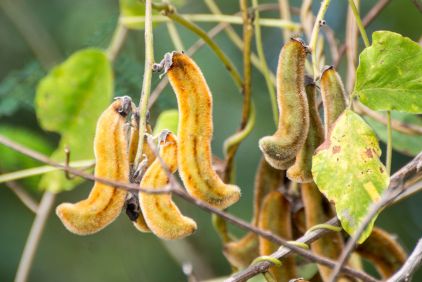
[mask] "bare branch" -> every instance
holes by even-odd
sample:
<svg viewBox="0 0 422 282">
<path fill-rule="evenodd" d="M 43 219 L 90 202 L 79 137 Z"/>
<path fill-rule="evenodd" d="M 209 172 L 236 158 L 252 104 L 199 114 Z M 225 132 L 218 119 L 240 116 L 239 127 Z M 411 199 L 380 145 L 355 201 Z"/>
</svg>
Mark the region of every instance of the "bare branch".
<svg viewBox="0 0 422 282">
<path fill-rule="evenodd" d="M 412 276 L 415 271 L 419 268 L 422 262 L 422 237 L 418 242 L 415 248 L 410 256 L 403 266 L 396 274 L 389 278 L 386 282 L 406 282 L 411 281 Z"/>
<path fill-rule="evenodd" d="M 34 199 L 26 192 L 24 188 L 14 181 L 9 181 L 4 184 L 9 187 L 11 191 L 15 194 L 24 205 L 34 213 L 37 213 L 38 205 Z"/>
<path fill-rule="evenodd" d="M 43 196 L 38 210 L 27 240 L 25 246 L 23 253 L 21 257 L 15 279 L 15 282 L 26 282 L 29 274 L 30 270 L 41 236 L 49 215 L 51 209 L 54 203 L 55 196 L 56 194 L 46 191 Z"/>
<path fill-rule="evenodd" d="M 403 167 L 390 178 L 389 190 L 394 191 L 400 189 L 399 193 L 394 192 L 394 198 L 390 201 L 393 203 L 397 202 L 402 199 L 402 196 L 406 194 L 408 187 L 412 187 L 422 179 L 422 153 L 421 153 L 413 159 L 413 160 Z M 243 281 L 267 270 L 272 264 L 266 261 L 251 266 L 231 277 L 228 281 L 232 282 L 237 281 Z M 297 242 L 311 242 L 329 231 L 323 229 L 319 229 L 298 239 Z M 281 250 L 270 255 L 279 260 L 291 252 L 283 253 L 277 253 Z M 326 224 L 338 225 L 337 219 L 333 218 Z M 420 187 L 412 192 L 417 193 L 421 188 Z"/>
</svg>

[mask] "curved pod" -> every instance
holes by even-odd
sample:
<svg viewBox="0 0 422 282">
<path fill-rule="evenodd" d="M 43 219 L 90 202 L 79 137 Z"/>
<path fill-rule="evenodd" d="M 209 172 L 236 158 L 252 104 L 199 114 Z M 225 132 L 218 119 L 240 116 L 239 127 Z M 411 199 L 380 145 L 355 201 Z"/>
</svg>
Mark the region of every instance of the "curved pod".
<svg viewBox="0 0 422 282">
<path fill-rule="evenodd" d="M 307 136 L 309 125 L 309 115 L 307 101 L 304 84 L 304 71 L 306 56 L 308 50 L 304 43 L 299 39 L 292 39 L 284 45 L 280 53 L 277 71 L 277 97 L 279 113 L 279 122 L 277 130 L 273 136 L 267 136 L 260 139 L 259 146 L 266 159 L 274 168 L 281 169 L 286 169 L 293 164 L 296 154 L 305 142 Z"/>
<path fill-rule="evenodd" d="M 325 66 L 322 70 L 320 85 L 324 111 L 325 135 L 327 137 L 329 131 L 337 119 L 347 106 L 347 103 L 345 91 L 342 81 L 340 77 L 336 71 L 333 66 Z"/>
<path fill-rule="evenodd" d="M 320 117 L 318 111 L 316 101 L 316 87 L 313 81 L 307 81 L 305 87 L 307 97 L 309 109 L 310 122 L 307 139 L 306 139 L 305 143 L 299 151 L 296 157 L 294 165 L 290 167 L 287 171 L 287 177 L 291 180 L 300 183 L 308 183 L 313 181 L 312 174 L 312 158 L 313 154 L 316 149 L 324 140 L 324 131 Z"/>
<path fill-rule="evenodd" d="M 292 238 L 291 211 L 290 204 L 283 194 L 278 191 L 272 191 L 264 198 L 259 217 L 259 228 L 263 230 L 269 231 L 287 240 L 291 240 Z M 282 266 L 278 267 L 272 266 L 269 270 L 277 281 L 288 281 L 293 278 L 297 277 L 296 270 L 296 266 L 294 257 L 290 256 L 289 257 L 282 259 Z M 275 252 L 281 246 L 259 236 L 259 252 L 261 256 L 265 255 L 269 255 Z"/>
<path fill-rule="evenodd" d="M 196 223 L 190 218 L 183 216 L 176 205 L 173 202 L 170 194 L 150 194 L 139 192 L 139 201 L 143 216 L 147 225 L 152 232 L 160 238 L 169 240 L 176 239 L 180 239 L 193 233 L 197 228 Z M 174 173 L 177 169 L 177 138 L 172 133 L 167 133 L 160 142 L 159 158 L 157 158 L 146 171 L 139 186 L 147 188 L 161 188 L 169 184 L 169 180 L 168 173 Z M 162 167 L 162 162 L 168 167 L 168 172 Z"/>
<path fill-rule="evenodd" d="M 95 172 L 95 176 L 126 183 L 128 182 L 129 172 L 128 150 L 125 126 L 126 118 L 130 111 L 131 99 L 125 96 L 114 101 L 102 114 L 98 119 L 94 143 L 94 152 L 96 160 Z M 67 229 L 72 232 L 81 235 L 86 235 L 94 233 L 104 228 L 118 217 L 124 205 L 127 191 L 97 182 L 96 181 L 87 199 L 74 204 L 70 203 L 64 203 L 59 205 L 56 210 L 56 213 Z"/>
<path fill-rule="evenodd" d="M 178 136 L 179 140 L 178 153 L 178 161 L 179 173 L 188 192 L 192 196 L 203 201 L 216 208 L 223 209 L 238 201 L 240 197 L 240 190 L 237 186 L 224 183 L 212 168 L 211 155 L 211 140 L 213 132 L 212 109 L 212 98 L 211 93 L 201 71 L 194 61 L 186 55 L 182 53 L 174 52 L 172 55 L 172 63 L 167 72 L 169 81 L 177 97 L 179 112 L 179 117 Z"/>
</svg>

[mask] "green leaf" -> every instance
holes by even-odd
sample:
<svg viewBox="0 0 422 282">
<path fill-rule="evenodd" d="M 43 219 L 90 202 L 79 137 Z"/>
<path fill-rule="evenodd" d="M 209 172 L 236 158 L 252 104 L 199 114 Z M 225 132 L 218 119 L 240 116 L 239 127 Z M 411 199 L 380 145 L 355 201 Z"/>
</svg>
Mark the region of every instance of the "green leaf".
<svg viewBox="0 0 422 282">
<path fill-rule="evenodd" d="M 372 109 L 377 110 L 393 110 L 414 113 L 422 113 L 422 47 L 415 42 L 399 34 L 387 31 L 378 31 L 373 33 L 373 42 L 371 46 L 362 51 L 360 55 L 354 94 L 359 96 L 360 101 Z"/>
<path fill-rule="evenodd" d="M 372 129 L 368 126 L 362 118 L 351 110 L 346 110 L 339 118 L 336 122 L 328 138 L 317 150 L 312 161 L 312 172 L 315 182 L 320 190 L 330 201 L 334 202 L 337 214 L 345 231 L 351 235 L 354 233 L 369 210 L 370 205 L 379 200 L 383 191 L 389 186 L 389 177 L 384 166 L 379 159 L 381 153 L 376 136 Z M 376 216 L 371 222 L 359 240 L 360 244 L 370 235 Z"/>
<path fill-rule="evenodd" d="M 113 86 L 112 69 L 105 53 L 97 49 L 85 49 L 74 54 L 63 63 L 52 70 L 38 85 L 36 96 L 36 111 L 40 124 L 44 129 L 61 134 L 60 144 L 52 156 L 53 160 L 61 161 L 65 159 L 64 149 L 67 145 L 71 151 L 71 161 L 94 158 L 92 145 L 95 132 L 96 122 L 100 114 L 108 105 L 112 96 Z M 61 170 L 44 175 L 40 184 L 40 188 L 56 192 L 73 188 L 80 180 L 68 181 Z"/>
<path fill-rule="evenodd" d="M 162 130 L 167 129 L 171 131 L 173 133 L 177 134 L 178 126 L 178 120 L 179 116 L 178 111 L 177 109 L 172 109 L 161 112 L 156 122 L 153 133 L 154 136 L 157 136 Z"/>
<path fill-rule="evenodd" d="M 0 134 L 26 147 L 46 155 L 50 155 L 53 150 L 52 146 L 42 136 L 35 132 L 26 128 L 9 125 L 0 125 Z M 10 172 L 35 167 L 43 164 L 29 157 L 15 151 L 3 145 L 0 145 L 0 157 L 1 155 L 0 168 L 1 172 Z M 36 189 L 40 176 L 35 176 L 21 180 L 25 187 Z"/>
<path fill-rule="evenodd" d="M 394 149 L 404 154 L 411 156 L 415 156 L 422 151 L 422 135 L 410 135 L 406 134 L 393 130 L 392 133 L 392 144 Z M 392 112 L 392 118 L 408 124 L 412 124 L 422 126 L 422 117 L 415 115 L 407 113 L 396 112 Z M 368 123 L 375 131 L 378 137 L 387 144 L 387 130 L 385 125 L 369 117 L 365 117 L 365 119 Z"/>
</svg>

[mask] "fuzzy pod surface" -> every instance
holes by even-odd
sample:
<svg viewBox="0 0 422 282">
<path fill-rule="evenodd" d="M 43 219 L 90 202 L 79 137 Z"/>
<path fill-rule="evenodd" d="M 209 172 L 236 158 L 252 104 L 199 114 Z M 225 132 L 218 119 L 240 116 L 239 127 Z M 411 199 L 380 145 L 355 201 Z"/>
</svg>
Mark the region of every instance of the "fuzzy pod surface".
<svg viewBox="0 0 422 282">
<path fill-rule="evenodd" d="M 279 113 L 279 120 L 278 127 L 274 135 L 264 137 L 259 140 L 259 147 L 264 154 L 265 158 L 274 168 L 281 169 L 286 169 L 294 163 L 296 154 L 305 142 L 307 136 L 309 125 L 309 113 L 307 100 L 304 83 L 304 74 L 305 62 L 308 49 L 306 45 L 299 39 L 292 39 L 284 45 L 280 53 L 277 70 L 277 98 Z"/>
<path fill-rule="evenodd" d="M 183 53 L 173 52 L 171 64 L 168 68 L 167 75 L 170 83 L 176 95 L 178 103 L 179 115 L 178 136 L 179 140 L 178 151 L 178 161 L 179 173 L 184 184 L 189 194 L 194 197 L 203 201 L 216 208 L 222 209 L 226 208 L 239 200 L 240 196 L 240 190 L 238 186 L 224 183 L 214 170 L 212 165 L 211 141 L 213 133 L 212 106 L 212 96 L 204 77 L 200 69 L 193 60 Z"/>
<path fill-rule="evenodd" d="M 125 183 L 128 183 L 129 171 L 129 167 L 127 137 L 125 128 L 126 118 L 130 111 L 131 99 L 125 96 L 114 101 L 102 114 L 98 119 L 94 141 L 94 152 L 96 161 L 95 170 L 95 176 Z M 124 205 L 127 192 L 128 191 L 104 184 L 96 181 L 87 199 L 81 201 L 74 204 L 70 203 L 62 203 L 56 209 L 56 213 L 66 228 L 73 233 L 80 235 L 86 235 L 95 233 L 104 228 L 116 219 L 120 213 Z"/>
</svg>

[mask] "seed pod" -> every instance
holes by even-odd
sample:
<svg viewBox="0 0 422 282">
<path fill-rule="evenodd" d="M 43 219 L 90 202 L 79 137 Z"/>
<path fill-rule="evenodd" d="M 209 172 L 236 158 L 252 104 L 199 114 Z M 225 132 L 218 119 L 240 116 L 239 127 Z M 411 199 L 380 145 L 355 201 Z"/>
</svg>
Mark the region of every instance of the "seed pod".
<svg viewBox="0 0 422 282">
<path fill-rule="evenodd" d="M 365 242 L 357 247 L 357 252 L 363 257 L 372 262 L 383 279 L 386 279 L 390 277 L 403 265 L 407 258 L 406 252 L 403 249 L 395 240 L 392 236 L 385 231 L 379 228 L 374 228 L 371 234 Z"/>
<path fill-rule="evenodd" d="M 283 184 L 284 177 L 284 173 L 274 168 L 266 162 L 263 157 L 260 161 L 255 177 L 254 190 L 254 195 L 253 216 L 252 223 L 254 226 L 258 226 L 259 216 L 264 198 L 271 192 L 276 190 L 280 188 Z"/>
<path fill-rule="evenodd" d="M 292 236 L 290 210 L 290 205 L 288 201 L 280 191 L 273 191 L 266 196 L 263 202 L 259 218 L 259 227 L 260 229 L 269 231 L 287 240 L 291 240 Z M 295 258 L 290 256 L 281 260 L 282 266 L 277 268 L 273 266 L 268 271 L 274 276 L 276 281 L 288 281 L 296 276 Z M 280 246 L 261 237 L 259 239 L 259 249 L 260 255 L 269 255 L 276 251 Z"/>
<path fill-rule="evenodd" d="M 304 67 L 308 48 L 304 44 L 300 39 L 292 39 L 285 44 L 280 53 L 277 72 L 277 97 L 279 112 L 279 121 L 278 128 L 274 135 L 261 138 L 259 142 L 259 146 L 266 159 L 274 168 L 281 169 L 286 169 L 294 163 L 294 159 L 298 151 L 304 144 L 307 136 L 309 125 L 309 114 L 304 84 Z"/>
<path fill-rule="evenodd" d="M 102 114 L 98 119 L 94 143 L 94 151 L 96 159 L 95 176 L 117 181 L 128 183 L 129 168 L 127 138 L 125 132 L 125 124 L 126 118 L 130 111 L 131 99 L 125 96 L 114 101 Z M 95 182 L 93 189 L 86 200 L 83 200 L 75 204 L 67 203 L 60 204 L 56 209 L 56 213 L 68 230 L 79 235 L 85 235 L 94 233 L 102 229 L 112 222 L 120 213 L 124 204 L 127 193 L 127 191 L 101 183 Z"/>
<path fill-rule="evenodd" d="M 305 209 L 306 225 L 308 230 L 311 227 L 325 222 L 334 216 L 334 214 L 329 203 L 325 199 L 318 189 L 314 182 L 306 183 L 301 185 L 301 190 L 302 198 Z M 337 260 L 341 253 L 344 246 L 344 243 L 340 233 L 336 232 L 331 232 L 326 234 L 311 244 L 311 248 L 314 253 L 334 260 Z M 332 270 L 326 266 L 318 265 L 318 268 L 323 281 L 328 281 L 331 274 Z M 346 282 L 347 281 L 355 281 L 343 276 L 338 281 Z"/>
<path fill-rule="evenodd" d="M 313 180 L 311 171 L 312 167 L 312 157 L 315 150 L 324 140 L 324 131 L 320 117 L 318 111 L 316 101 L 316 87 L 311 78 L 305 76 L 305 89 L 306 91 L 309 109 L 310 122 L 307 139 L 305 143 L 296 156 L 296 160 L 294 165 L 290 167 L 287 171 L 287 177 L 291 180 L 300 183 L 308 183 Z"/>
<path fill-rule="evenodd" d="M 343 84 L 341 78 L 332 66 L 325 66 L 322 70 L 320 85 L 321 89 L 321 94 L 323 102 L 324 112 L 325 134 L 326 138 L 328 135 L 328 133 L 334 123 L 347 106 L 346 96 Z"/>
<path fill-rule="evenodd" d="M 223 253 L 224 255 L 230 263 L 232 265 L 240 269 L 247 268 L 245 267 L 249 266 L 254 259 L 259 256 L 259 243 L 258 236 L 254 233 L 250 232 L 237 241 L 233 241 L 224 245 Z"/>
<path fill-rule="evenodd" d="M 225 184 L 218 176 L 212 167 L 211 158 L 211 140 L 213 131 L 212 112 L 212 98 L 211 93 L 200 69 L 188 56 L 182 53 L 174 52 L 172 58 L 172 64 L 168 69 L 168 78 L 177 97 L 179 110 L 179 117 L 178 136 L 179 140 L 178 153 L 178 161 L 179 173 L 188 192 L 194 197 L 203 201 L 216 208 L 224 209 L 239 200 L 240 196 L 240 188 L 234 185 Z"/>
<path fill-rule="evenodd" d="M 197 228 L 196 223 L 190 218 L 183 216 L 177 207 L 173 202 L 171 198 L 171 194 L 150 194 L 139 192 L 139 200 L 140 206 L 147 225 L 156 236 L 167 240 L 180 239 L 193 233 Z M 172 133 L 166 132 L 160 142 L 160 147 L 159 156 L 147 170 L 142 179 L 140 185 L 141 187 L 156 188 L 161 188 L 165 186 L 169 183 L 169 178 L 167 172 L 162 166 L 162 162 L 166 165 L 170 173 L 174 173 L 177 169 L 177 139 Z"/>
<path fill-rule="evenodd" d="M 263 200 L 267 194 L 279 188 L 282 184 L 284 177 L 284 173 L 275 169 L 271 166 L 262 158 L 259 164 L 255 178 L 254 201 L 252 224 L 257 227 L 259 220 L 259 216 Z M 244 268 L 249 265 L 255 258 L 259 256 L 259 243 L 258 236 L 252 232 L 248 232 L 247 234 L 237 241 L 233 241 L 224 245 L 224 250 L 223 252 L 225 256 L 232 265 L 240 268 Z"/>
</svg>

